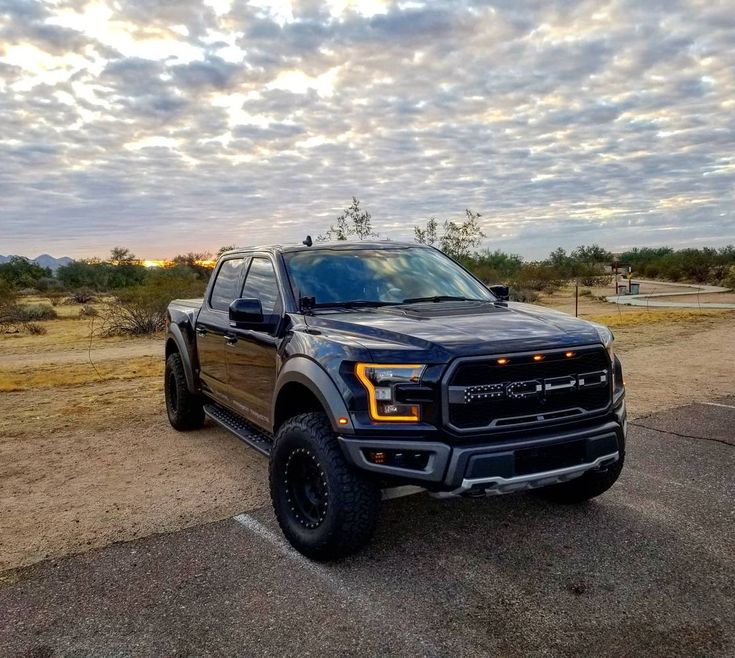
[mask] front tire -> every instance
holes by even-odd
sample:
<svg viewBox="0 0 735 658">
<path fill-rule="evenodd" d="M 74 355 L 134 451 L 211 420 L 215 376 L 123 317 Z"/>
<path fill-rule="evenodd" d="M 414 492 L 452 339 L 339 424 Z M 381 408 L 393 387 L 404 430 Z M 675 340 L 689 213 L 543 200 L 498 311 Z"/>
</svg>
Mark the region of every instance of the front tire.
<svg viewBox="0 0 735 658">
<path fill-rule="evenodd" d="M 376 525 L 380 502 L 380 491 L 376 485 L 345 461 L 327 417 L 322 413 L 307 413 L 290 418 L 278 430 L 270 460 L 270 492 L 277 520 L 285 536 L 295 549 L 314 560 L 336 559 L 355 552 L 368 542 Z"/>
<path fill-rule="evenodd" d="M 567 482 L 541 488 L 534 491 L 536 495 L 551 502 L 568 505 L 582 503 L 600 495 L 612 487 L 620 476 L 624 463 L 625 453 L 621 449 L 618 461 L 603 470 L 588 471 L 581 476 Z"/>
<path fill-rule="evenodd" d="M 191 393 L 188 388 L 182 359 L 178 352 L 171 353 L 166 361 L 164 384 L 166 407 L 170 423 L 177 431 L 187 431 L 202 428 L 205 419 L 202 398 Z"/>
</svg>

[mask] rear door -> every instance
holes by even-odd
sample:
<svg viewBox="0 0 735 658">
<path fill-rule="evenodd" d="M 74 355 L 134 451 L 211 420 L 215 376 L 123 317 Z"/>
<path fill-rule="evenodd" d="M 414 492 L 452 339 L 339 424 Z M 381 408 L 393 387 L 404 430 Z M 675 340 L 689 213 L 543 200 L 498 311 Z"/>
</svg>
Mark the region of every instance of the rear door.
<svg viewBox="0 0 735 658">
<path fill-rule="evenodd" d="M 227 403 L 227 370 L 225 350 L 226 336 L 229 330 L 229 304 L 238 297 L 242 285 L 244 270 L 249 259 L 242 256 L 236 256 L 222 261 L 214 274 L 213 284 L 209 289 L 196 322 L 196 337 L 200 368 L 200 376 L 204 390 L 214 398 Z"/>
<path fill-rule="evenodd" d="M 230 340 L 227 344 L 226 352 L 229 388 L 229 396 L 240 413 L 262 427 L 269 428 L 271 409 L 277 371 L 277 348 L 278 340 L 271 332 L 229 328 Z M 283 317 L 283 305 L 273 264 L 269 257 L 258 256 L 252 258 L 241 295 L 244 298 L 258 298 L 261 302 L 264 318 L 270 318 L 275 322 Z"/>
</svg>

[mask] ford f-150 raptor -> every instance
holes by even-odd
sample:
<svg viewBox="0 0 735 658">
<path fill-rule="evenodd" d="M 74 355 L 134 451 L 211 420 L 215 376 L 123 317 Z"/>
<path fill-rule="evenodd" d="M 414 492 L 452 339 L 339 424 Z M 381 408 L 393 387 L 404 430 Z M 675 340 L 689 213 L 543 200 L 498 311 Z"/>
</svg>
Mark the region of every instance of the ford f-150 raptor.
<svg viewBox="0 0 735 658">
<path fill-rule="evenodd" d="M 308 239 L 303 245 L 255 247 L 228 251 L 220 257 L 203 299 L 172 301 L 167 314 L 165 393 L 167 412 L 172 426 L 181 431 L 200 428 L 208 416 L 270 459 L 270 491 L 277 520 L 292 546 L 313 559 L 332 559 L 355 551 L 372 536 L 382 494 L 412 484 L 440 496 L 480 496 L 531 490 L 557 503 L 580 503 L 604 492 L 619 478 L 625 455 L 626 417 L 621 363 L 613 353 L 613 335 L 607 328 L 546 308 L 508 301 L 505 286 L 486 286 L 456 262 L 430 246 L 389 242 L 312 244 Z"/>
</svg>

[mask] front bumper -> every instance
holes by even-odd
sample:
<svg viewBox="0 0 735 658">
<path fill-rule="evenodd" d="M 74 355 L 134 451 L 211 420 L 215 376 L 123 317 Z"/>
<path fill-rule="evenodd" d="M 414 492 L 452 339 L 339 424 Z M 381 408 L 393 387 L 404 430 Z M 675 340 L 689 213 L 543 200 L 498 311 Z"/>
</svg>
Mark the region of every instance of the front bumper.
<svg viewBox="0 0 735 658">
<path fill-rule="evenodd" d="M 589 470 L 603 469 L 617 461 L 625 449 L 625 439 L 627 427 L 624 401 L 614 412 L 598 425 L 581 429 L 572 429 L 509 441 L 491 442 L 470 446 L 453 446 L 447 443 L 434 441 L 377 439 L 339 436 L 340 444 L 347 459 L 356 467 L 402 483 L 418 484 L 430 490 L 447 495 L 482 494 L 502 494 L 560 483 L 580 476 Z M 428 456 L 425 466 L 419 469 L 371 462 L 370 455 L 380 451 L 422 453 Z"/>
</svg>

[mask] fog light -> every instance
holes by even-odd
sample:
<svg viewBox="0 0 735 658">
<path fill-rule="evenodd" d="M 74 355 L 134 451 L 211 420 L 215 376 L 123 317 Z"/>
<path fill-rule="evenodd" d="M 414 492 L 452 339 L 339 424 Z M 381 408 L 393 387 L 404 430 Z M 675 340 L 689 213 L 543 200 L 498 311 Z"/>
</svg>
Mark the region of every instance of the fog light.
<svg viewBox="0 0 735 658">
<path fill-rule="evenodd" d="M 381 451 L 370 451 L 368 454 L 368 460 L 375 464 L 385 464 L 386 460 L 386 453 Z"/>
</svg>

